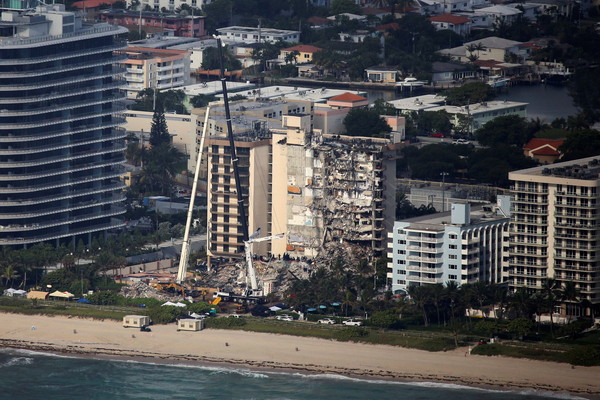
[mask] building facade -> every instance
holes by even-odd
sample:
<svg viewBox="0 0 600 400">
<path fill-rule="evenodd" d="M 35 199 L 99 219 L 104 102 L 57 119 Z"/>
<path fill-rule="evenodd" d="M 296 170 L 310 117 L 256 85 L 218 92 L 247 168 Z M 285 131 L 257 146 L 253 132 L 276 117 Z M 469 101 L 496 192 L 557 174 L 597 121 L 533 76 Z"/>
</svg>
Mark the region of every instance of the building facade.
<svg viewBox="0 0 600 400">
<path fill-rule="evenodd" d="M 574 282 L 581 294 L 581 298 L 596 304 L 600 303 L 600 253 L 598 249 L 600 218 L 598 197 L 600 192 L 600 156 L 582 159 L 522 170 L 509 173 L 509 178 L 513 183 L 513 211 L 511 220 L 509 285 L 514 290 L 525 288 L 532 291 L 540 291 L 545 279 L 552 278 L 561 283 Z"/>
<path fill-rule="evenodd" d="M 244 43 L 248 44 L 253 43 L 264 43 L 262 42 L 274 43 L 278 41 L 282 41 L 288 43 L 299 43 L 300 35 L 299 31 L 284 30 L 280 29 L 264 28 L 237 26 L 229 26 L 231 27 L 218 28 L 217 31 L 225 43 Z"/>
<path fill-rule="evenodd" d="M 410 285 L 443 284 L 452 281 L 460 285 L 480 281 L 492 283 L 501 283 L 505 280 L 506 256 L 505 245 L 508 241 L 510 204 L 510 199 L 506 196 L 499 196 L 498 205 L 473 208 L 468 204 L 452 204 L 450 212 L 439 213 L 395 222 L 393 231 L 388 234 L 391 240 L 388 244 L 389 251 L 388 256 L 392 261 L 388 265 L 388 282 L 393 292 L 397 294 L 405 293 Z"/>
<path fill-rule="evenodd" d="M 162 49 L 152 49 L 140 47 L 128 47 L 123 53 L 127 55 L 127 59 L 121 62 L 121 66 L 126 70 L 125 74 L 127 98 L 131 99 L 135 99 L 139 93 L 145 89 L 165 90 L 169 90 L 181 87 L 190 84 L 191 80 L 190 69 L 190 53 L 186 51 Z"/>
<path fill-rule="evenodd" d="M 172 32 L 174 36 L 187 37 L 201 37 L 206 35 L 204 24 L 205 16 L 196 16 L 173 14 L 165 14 L 160 12 L 150 11 L 135 11 L 129 10 L 116 9 L 104 11 L 99 14 L 102 21 L 111 23 L 121 25 L 133 30 L 139 29 L 149 33 L 165 32 L 167 31 Z"/>
<path fill-rule="evenodd" d="M 119 128 L 125 120 L 118 115 L 124 110 L 121 71 L 113 65 L 124 58 L 116 53 L 127 45 L 118 36 L 128 32 L 124 28 L 106 24 L 85 24 L 78 13 L 66 12 L 63 5 L 57 4 L 26 10 L 3 10 L 0 27 L 0 223 L 0 245 L 25 245 L 43 242 L 57 244 L 62 240 L 91 240 L 92 234 L 123 226 L 123 222 L 114 218 L 124 213 L 122 187 L 119 177 L 123 172 L 125 131 Z"/>
</svg>

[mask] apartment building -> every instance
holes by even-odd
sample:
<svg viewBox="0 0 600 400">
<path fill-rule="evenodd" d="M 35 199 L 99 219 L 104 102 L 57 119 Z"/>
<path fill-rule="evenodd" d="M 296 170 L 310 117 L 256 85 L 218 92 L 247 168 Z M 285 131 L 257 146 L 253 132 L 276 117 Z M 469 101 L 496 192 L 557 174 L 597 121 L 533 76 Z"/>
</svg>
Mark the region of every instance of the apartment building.
<svg viewBox="0 0 600 400">
<path fill-rule="evenodd" d="M 265 42 L 270 43 L 274 43 L 280 41 L 288 43 L 299 43 L 300 35 L 300 31 L 296 31 L 268 28 L 249 27 L 239 26 L 229 26 L 231 27 L 218 28 L 217 31 L 226 45 L 227 44 L 232 43 L 261 43 Z"/>
<path fill-rule="evenodd" d="M 124 110 L 121 71 L 113 65 L 123 60 L 124 56 L 114 53 L 126 47 L 125 41 L 119 37 L 128 31 L 112 24 L 86 24 L 79 13 L 65 11 L 63 4 L 41 5 L 35 8 L 24 2 L 11 2 L 11 10 L 2 9 L 0 34 L 0 245 L 27 245 L 42 242 L 57 244 L 61 241 L 82 240 L 90 242 L 91 235 L 124 225 L 117 217 L 124 213 L 122 187 L 119 177 L 123 172 L 125 131 L 119 128 L 125 120 L 118 115 Z"/>
<path fill-rule="evenodd" d="M 99 14 L 101 21 L 124 26 L 131 30 L 142 30 L 147 33 L 169 32 L 175 36 L 184 37 L 201 37 L 206 35 L 206 32 L 204 23 L 205 17 L 200 15 L 183 15 L 171 13 L 165 13 L 154 11 L 140 11 L 117 9 L 103 11 Z M 174 9 L 168 8 L 172 11 Z"/>
<path fill-rule="evenodd" d="M 452 281 L 460 285 L 480 281 L 492 283 L 502 283 L 506 276 L 506 245 L 509 233 L 510 198 L 506 196 L 499 196 L 497 206 L 488 205 L 471 207 L 468 203 L 451 205 L 451 211 L 396 221 L 392 232 L 388 234 L 390 239 L 388 257 L 392 260 L 388 265 L 388 282 L 393 293 L 405 293 L 409 285 L 443 284 Z"/>
<path fill-rule="evenodd" d="M 534 291 L 541 290 L 544 280 L 552 278 L 562 283 L 573 282 L 579 290 L 582 298 L 596 304 L 600 303 L 600 253 L 598 249 L 600 219 L 599 214 L 600 158 L 598 156 L 516 171 L 509 173 L 509 178 L 513 183 L 513 208 L 511 220 L 509 284 L 512 289 L 525 288 Z"/>
<path fill-rule="evenodd" d="M 128 99 L 135 99 L 139 93 L 145 89 L 151 88 L 157 90 L 169 90 L 182 87 L 190 84 L 191 80 L 190 69 L 190 52 L 180 50 L 158 49 L 152 49 L 140 47 L 129 47 L 121 53 L 126 55 L 127 59 L 121 62 L 121 66 L 125 69 L 126 91 Z"/>
<path fill-rule="evenodd" d="M 171 11 L 182 7 L 182 5 L 186 5 L 190 6 L 194 8 L 198 8 L 203 9 L 206 4 L 211 4 L 213 0 L 190 0 L 189 2 L 186 0 L 141 0 L 141 5 L 145 10 L 148 7 L 152 8 L 155 11 L 160 11 L 164 9 Z M 127 0 L 126 3 L 128 8 L 131 8 L 134 4 L 134 0 Z"/>
</svg>

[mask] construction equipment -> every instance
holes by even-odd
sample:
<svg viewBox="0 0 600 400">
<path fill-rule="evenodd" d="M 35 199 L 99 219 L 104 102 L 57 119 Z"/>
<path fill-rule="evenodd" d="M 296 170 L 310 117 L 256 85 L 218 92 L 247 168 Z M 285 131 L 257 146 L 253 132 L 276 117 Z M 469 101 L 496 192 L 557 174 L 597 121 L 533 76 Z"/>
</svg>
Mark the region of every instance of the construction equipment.
<svg viewBox="0 0 600 400">
<path fill-rule="evenodd" d="M 252 258 L 251 245 L 253 244 L 275 239 L 280 239 L 284 237 L 284 233 L 259 238 L 257 237 L 260 233 L 260 227 L 255 233 L 250 236 L 248 240 L 244 241 L 245 254 L 247 267 L 246 276 L 246 296 L 250 296 L 250 295 L 259 297 L 263 296 L 263 292 L 259 287 L 256 276 L 256 272 L 253 263 Z"/>
<path fill-rule="evenodd" d="M 156 283 L 152 283 L 149 285 L 159 290 L 165 291 L 166 292 L 179 294 L 179 293 L 184 297 L 186 297 L 187 293 L 187 289 L 183 286 L 177 283 L 173 282 L 160 282 Z"/>
<path fill-rule="evenodd" d="M 190 225 L 191 227 L 195 197 L 196 199 L 198 176 L 201 163 L 205 137 L 207 131 L 210 105 L 206 110 L 203 130 L 197 156 L 196 165 L 190 200 L 187 216 L 187 218 L 181 252 L 179 265 L 176 282 L 182 284 L 185 280 L 187 273 L 190 240 L 189 237 Z"/>
</svg>

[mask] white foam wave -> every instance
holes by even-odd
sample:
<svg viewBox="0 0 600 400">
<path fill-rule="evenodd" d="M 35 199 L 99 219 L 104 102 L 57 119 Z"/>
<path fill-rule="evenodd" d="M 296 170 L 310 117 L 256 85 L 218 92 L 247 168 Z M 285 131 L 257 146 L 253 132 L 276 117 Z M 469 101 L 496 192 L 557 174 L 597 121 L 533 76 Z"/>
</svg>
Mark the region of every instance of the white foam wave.
<svg viewBox="0 0 600 400">
<path fill-rule="evenodd" d="M 1 364 L 0 363 L 0 368 L 8 367 L 12 367 L 20 365 L 29 365 L 33 363 L 33 358 L 27 357 L 13 357 Z"/>
<path fill-rule="evenodd" d="M 161 362 L 154 362 L 134 360 L 111 360 L 115 362 L 121 362 L 162 366 L 193 369 L 197 369 L 207 371 L 214 373 L 238 374 L 247 377 L 261 379 L 265 379 L 269 377 L 267 373 L 261 373 L 253 370 L 233 367 L 219 367 L 204 365 L 198 365 L 174 363 L 170 363 L 166 364 Z"/>
</svg>

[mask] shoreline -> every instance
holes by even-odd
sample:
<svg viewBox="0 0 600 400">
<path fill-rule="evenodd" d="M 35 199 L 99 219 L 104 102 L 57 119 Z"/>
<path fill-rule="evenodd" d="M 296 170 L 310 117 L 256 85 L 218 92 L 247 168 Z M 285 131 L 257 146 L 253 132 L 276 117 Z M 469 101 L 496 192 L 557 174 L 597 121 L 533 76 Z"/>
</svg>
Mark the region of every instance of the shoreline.
<svg viewBox="0 0 600 400">
<path fill-rule="evenodd" d="M 466 386 L 489 390 L 511 391 L 532 390 L 542 393 L 568 394 L 589 399 L 600 399 L 600 367 L 572 367 L 566 364 L 509 358 L 468 355 L 464 349 L 435 353 L 392 346 L 339 342 L 321 339 L 249 332 L 211 329 L 197 332 L 177 332 L 175 325 L 152 326 L 153 331 L 149 333 L 123 328 L 119 322 L 44 316 L 26 316 L 15 314 L 0 314 L 0 347 L 92 358 L 135 361 L 175 365 L 182 364 L 304 374 L 308 375 L 331 374 L 367 380 L 382 380 L 408 383 L 433 382 Z"/>
</svg>

